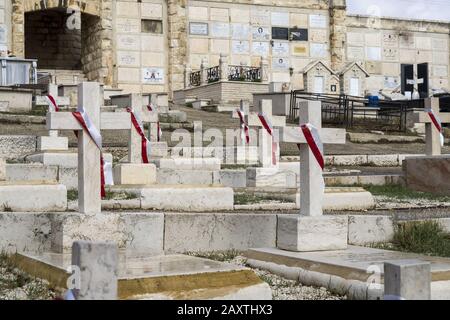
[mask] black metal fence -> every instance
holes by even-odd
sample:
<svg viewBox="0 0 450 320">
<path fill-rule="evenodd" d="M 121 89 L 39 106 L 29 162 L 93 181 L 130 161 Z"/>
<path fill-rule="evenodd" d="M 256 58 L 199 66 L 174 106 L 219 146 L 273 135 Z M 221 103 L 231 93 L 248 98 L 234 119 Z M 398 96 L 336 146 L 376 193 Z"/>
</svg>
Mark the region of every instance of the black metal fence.
<svg viewBox="0 0 450 320">
<path fill-rule="evenodd" d="M 293 122 L 298 121 L 299 113 L 299 103 L 305 100 L 322 101 L 322 120 L 324 124 L 330 124 L 348 129 L 356 127 L 360 127 L 364 129 L 390 131 L 406 131 L 407 127 L 407 114 L 416 108 L 424 108 L 424 100 L 402 101 L 394 101 L 380 100 L 375 102 L 365 98 L 346 95 L 321 94 L 307 93 L 303 91 L 293 91 L 291 94 L 291 104 L 289 117 L 289 121 Z"/>
<path fill-rule="evenodd" d="M 208 83 L 211 83 L 216 82 L 220 80 L 220 70 L 219 66 L 214 66 L 216 67 L 212 67 L 208 69 L 207 70 L 207 79 Z"/>
<path fill-rule="evenodd" d="M 201 84 L 201 71 L 198 71 L 190 73 L 190 82 L 191 86 L 200 86 Z"/>
<path fill-rule="evenodd" d="M 229 75 L 228 80 L 231 81 L 235 81 L 256 82 L 260 82 L 261 80 L 261 70 L 260 68 L 244 66 L 236 66 L 230 65 L 229 68 Z"/>
</svg>

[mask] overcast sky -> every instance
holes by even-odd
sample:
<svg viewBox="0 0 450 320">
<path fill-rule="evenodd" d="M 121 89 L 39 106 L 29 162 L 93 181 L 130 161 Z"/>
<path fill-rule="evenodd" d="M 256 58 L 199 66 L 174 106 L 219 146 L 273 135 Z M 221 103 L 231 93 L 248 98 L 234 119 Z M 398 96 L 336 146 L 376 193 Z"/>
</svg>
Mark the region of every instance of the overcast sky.
<svg viewBox="0 0 450 320">
<path fill-rule="evenodd" d="M 429 20 L 450 21 L 450 0 L 347 0 L 347 9 L 350 14 L 369 15 L 376 15 L 377 11 L 383 17 L 393 17 L 413 19 L 424 20 Z"/>
</svg>

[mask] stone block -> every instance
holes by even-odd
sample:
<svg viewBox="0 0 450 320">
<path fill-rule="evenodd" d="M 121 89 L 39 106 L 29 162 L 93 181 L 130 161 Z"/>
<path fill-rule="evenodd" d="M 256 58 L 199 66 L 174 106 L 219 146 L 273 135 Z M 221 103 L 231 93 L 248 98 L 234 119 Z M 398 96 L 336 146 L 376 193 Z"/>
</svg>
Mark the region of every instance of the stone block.
<svg viewBox="0 0 450 320">
<path fill-rule="evenodd" d="M 368 158 L 368 163 L 376 166 L 383 167 L 390 167 L 394 166 L 394 167 L 399 165 L 398 159 L 398 155 L 394 154 L 395 155 L 368 155 L 367 160 Z"/>
<path fill-rule="evenodd" d="M 14 89 L 8 88 L 2 87 L 4 88 L 0 88 L 0 112 L 15 112 L 26 113 L 32 111 L 32 102 L 33 90 L 18 89 Z"/>
<path fill-rule="evenodd" d="M 164 185 L 176 185 L 180 184 L 185 185 L 210 185 L 214 184 L 214 171 L 206 170 L 188 170 L 166 169 L 159 169 L 157 172 L 157 183 Z"/>
<path fill-rule="evenodd" d="M 365 155 L 337 155 L 333 157 L 333 165 L 338 166 L 355 166 L 360 165 L 367 164 L 367 156 Z"/>
<path fill-rule="evenodd" d="M 389 242 L 393 239 L 394 233 L 394 224 L 390 216 L 373 216 L 353 215 L 349 217 L 349 224 L 348 243 L 352 245 L 364 245 L 383 242 Z"/>
<path fill-rule="evenodd" d="M 219 184 L 226 187 L 237 188 L 244 188 L 248 185 L 246 185 L 247 181 L 246 171 L 244 170 L 222 170 L 214 172 L 214 182 L 215 184 Z"/>
<path fill-rule="evenodd" d="M 150 185 L 156 183 L 156 166 L 152 164 L 136 164 L 133 163 L 129 164 L 119 164 L 114 167 L 114 183 L 120 185 Z"/>
<path fill-rule="evenodd" d="M 274 247 L 276 244 L 276 229 L 277 219 L 275 215 L 255 214 L 213 214 L 209 213 L 201 214 L 193 214 L 171 213 L 165 215 L 165 248 L 166 252 L 171 252 L 182 253 L 190 251 L 199 252 L 204 251 L 227 250 L 233 249 L 240 250 L 246 250 L 253 247 Z"/>
<path fill-rule="evenodd" d="M 0 158 L 0 181 L 2 181 L 6 180 L 6 164 L 4 159 L 2 158 Z"/>
<path fill-rule="evenodd" d="M 49 239 L 51 231 L 50 222 L 46 213 L 23 213 L 25 212 L 15 213 L 7 212 L 5 213 L 0 213 L 0 252 L 4 251 L 12 253 L 19 252 L 48 252 L 51 247 Z"/>
<path fill-rule="evenodd" d="M 341 250 L 347 248 L 348 220 L 348 216 L 325 216 L 313 217 L 294 215 L 278 215 L 277 238 L 277 247 L 284 250 L 301 252 L 314 251 Z"/>
<path fill-rule="evenodd" d="M 78 169 L 75 167 L 70 168 L 64 167 L 59 167 L 59 171 L 58 172 L 59 178 L 58 182 L 66 186 L 68 190 L 77 189 L 78 187 Z"/>
<path fill-rule="evenodd" d="M 58 179 L 58 166 L 49 166 L 41 164 L 6 164 L 6 180 L 11 181 L 44 181 L 48 180 L 57 181 Z"/>
<path fill-rule="evenodd" d="M 54 184 L 39 184 L 39 182 L 28 183 L 24 182 L 4 182 L 0 184 L 0 211 L 25 212 L 54 212 L 65 211 L 67 208 L 67 191 L 66 186 Z"/>
<path fill-rule="evenodd" d="M 109 212 L 90 215 L 77 213 L 55 214 L 50 218 L 51 224 L 51 236 L 50 238 L 52 251 L 59 253 L 70 253 L 73 242 L 78 240 L 99 241 L 111 241 L 116 243 L 120 250 L 126 250 L 130 256 L 153 255 L 163 254 L 164 214 L 160 213 L 130 212 Z"/>
<path fill-rule="evenodd" d="M 426 192 L 443 195 L 450 195 L 450 155 L 442 155 L 440 156 L 430 156 L 408 157 L 403 160 L 403 171 L 407 188 L 417 191 Z"/>
<path fill-rule="evenodd" d="M 221 166 L 221 160 L 216 158 L 168 158 L 164 159 L 155 159 L 150 161 L 155 164 L 159 169 L 167 169 L 190 170 L 212 170 L 210 171 L 220 170 Z"/>
<path fill-rule="evenodd" d="M 15 159 L 34 152 L 36 151 L 37 137 L 35 136 L 18 136 L 2 135 L 0 138 L 0 158 L 11 159 Z"/>
<path fill-rule="evenodd" d="M 139 191 L 141 198 L 141 206 L 144 210 L 149 209 L 194 212 L 214 211 L 225 210 L 233 210 L 234 196 L 233 189 L 221 187 L 207 187 L 187 185 L 179 186 L 166 186 L 156 185 L 151 187 L 145 187 Z"/>
<path fill-rule="evenodd" d="M 68 150 L 68 139 L 69 138 L 65 137 L 42 136 L 41 136 L 37 138 L 37 151 L 63 151 Z"/>
<path fill-rule="evenodd" d="M 293 188 L 297 186 L 297 177 L 295 173 L 288 171 L 281 171 L 277 168 L 247 168 L 247 187 L 278 187 Z"/>
<path fill-rule="evenodd" d="M 150 142 L 150 146 L 148 149 L 148 154 L 149 158 L 162 158 L 167 157 L 168 153 L 168 146 L 167 142 Z"/>
<path fill-rule="evenodd" d="M 118 295 L 118 265 L 119 267 L 118 250 L 116 244 L 109 242 L 99 242 L 77 241 L 73 243 L 72 254 L 72 266 L 77 266 L 79 269 L 79 287 L 72 290 L 76 300 L 116 300 Z"/>
<path fill-rule="evenodd" d="M 430 263 L 418 260 L 397 260 L 397 261 L 384 262 L 384 288 L 385 300 L 430 300 L 431 296 L 431 268 Z"/>
<path fill-rule="evenodd" d="M 346 191 L 345 190 L 333 191 L 331 187 L 331 189 L 327 190 L 324 196 L 323 203 L 323 209 L 329 211 L 352 210 L 364 210 L 373 209 L 375 206 L 375 201 L 371 193 L 366 191 L 361 190 L 355 191 L 350 190 Z M 299 195 L 298 200 L 299 202 Z"/>
</svg>

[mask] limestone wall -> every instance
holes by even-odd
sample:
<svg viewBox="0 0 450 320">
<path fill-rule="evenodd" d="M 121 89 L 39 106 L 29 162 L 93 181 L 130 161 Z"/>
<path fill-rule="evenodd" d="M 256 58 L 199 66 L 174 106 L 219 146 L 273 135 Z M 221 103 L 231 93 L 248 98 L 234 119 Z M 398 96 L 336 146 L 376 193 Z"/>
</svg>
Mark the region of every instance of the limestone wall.
<svg viewBox="0 0 450 320">
<path fill-rule="evenodd" d="M 119 88 L 124 89 L 126 93 L 131 92 L 141 92 L 145 93 L 160 92 L 164 92 L 168 90 L 167 45 L 168 47 L 167 7 L 165 1 L 161 0 L 144 0 L 140 3 L 133 1 L 121 0 L 115 2 L 114 20 L 115 44 L 116 51 L 115 53 L 116 75 L 115 79 Z"/>
<path fill-rule="evenodd" d="M 11 2 L 6 0 L 0 0 L 0 52 L 6 52 L 8 49 L 10 44 L 10 40 L 11 30 L 10 32 L 11 24 Z"/>
<path fill-rule="evenodd" d="M 449 49 L 449 28 L 448 24 L 426 22 L 402 21 L 390 19 L 370 19 L 363 17 L 347 17 L 346 61 L 359 61 L 371 75 L 367 80 L 367 90 L 377 90 L 387 87 L 394 87 L 400 84 L 401 64 L 429 63 L 430 88 L 449 88 L 449 76 L 448 69 L 450 56 Z"/>
</svg>

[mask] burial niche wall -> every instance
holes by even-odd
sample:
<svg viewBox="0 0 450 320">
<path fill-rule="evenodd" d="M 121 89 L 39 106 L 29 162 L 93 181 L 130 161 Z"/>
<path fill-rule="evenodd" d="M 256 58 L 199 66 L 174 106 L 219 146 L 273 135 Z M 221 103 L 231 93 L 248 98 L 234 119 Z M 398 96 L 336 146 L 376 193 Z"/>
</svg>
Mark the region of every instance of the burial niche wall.
<svg viewBox="0 0 450 320">
<path fill-rule="evenodd" d="M 80 13 L 73 13 L 69 11 L 61 9 L 50 9 L 25 13 L 25 58 L 38 59 L 38 68 L 43 69 L 63 69 L 72 70 L 81 69 L 82 42 L 81 41 L 81 29 L 77 22 L 80 18 Z"/>
</svg>

